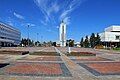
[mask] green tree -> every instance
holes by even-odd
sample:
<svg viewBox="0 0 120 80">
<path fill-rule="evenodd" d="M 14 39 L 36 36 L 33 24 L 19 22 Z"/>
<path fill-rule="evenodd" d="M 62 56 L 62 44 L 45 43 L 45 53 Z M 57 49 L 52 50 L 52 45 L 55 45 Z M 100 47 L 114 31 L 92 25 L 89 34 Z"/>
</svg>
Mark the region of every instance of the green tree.
<svg viewBox="0 0 120 80">
<path fill-rule="evenodd" d="M 67 41 L 66 46 L 70 45 L 68 46 L 70 47 L 74 47 L 74 40 L 70 39 L 68 40 Z"/>
<path fill-rule="evenodd" d="M 34 41 L 30 39 L 25 39 L 28 41 L 26 41 L 28 46 L 34 46 Z"/>
<path fill-rule="evenodd" d="M 29 39 L 22 38 L 20 45 L 21 43 L 21 47 L 22 45 L 27 46 L 28 46 L 28 42 L 29 44 L 29 46 L 34 46 L 34 41 Z"/>
<path fill-rule="evenodd" d="M 96 38 L 94 33 L 92 33 L 90 37 L 90 45 L 93 49 L 95 46 Z"/>
<path fill-rule="evenodd" d="M 56 42 L 54 42 L 53 41 L 52 46 L 55 46 L 56 48 Z"/>
<path fill-rule="evenodd" d="M 34 42 L 35 41 L 31 40 L 30 46 L 34 46 Z"/>
<path fill-rule="evenodd" d="M 35 44 L 35 46 L 40 46 L 41 45 L 39 41 L 36 41 Z"/>
<path fill-rule="evenodd" d="M 43 45 L 45 48 L 47 43 L 45 41 L 44 40 Z"/>
<path fill-rule="evenodd" d="M 84 42 L 84 47 L 87 48 L 89 47 L 89 40 L 87 35 Z"/>
<path fill-rule="evenodd" d="M 28 43 L 27 39 L 23 38 L 22 39 L 20 45 L 21 43 L 21 47 L 22 45 L 27 46 Z"/>
<path fill-rule="evenodd" d="M 94 46 L 99 45 L 101 44 L 101 40 L 99 34 L 97 33 L 95 44 L 96 45 Z"/>
<path fill-rule="evenodd" d="M 48 47 L 52 46 L 52 41 L 48 41 L 50 42 L 47 42 L 47 46 L 50 46 Z"/>
<path fill-rule="evenodd" d="M 69 40 L 69 45 L 70 47 L 74 47 L 74 40 L 69 39 L 71 40 Z"/>
<path fill-rule="evenodd" d="M 22 38 L 20 45 L 22 46 L 23 42 L 24 44 L 24 39 Z"/>
<path fill-rule="evenodd" d="M 80 43 L 81 47 L 85 46 L 84 45 L 84 41 L 82 36 Z"/>
</svg>

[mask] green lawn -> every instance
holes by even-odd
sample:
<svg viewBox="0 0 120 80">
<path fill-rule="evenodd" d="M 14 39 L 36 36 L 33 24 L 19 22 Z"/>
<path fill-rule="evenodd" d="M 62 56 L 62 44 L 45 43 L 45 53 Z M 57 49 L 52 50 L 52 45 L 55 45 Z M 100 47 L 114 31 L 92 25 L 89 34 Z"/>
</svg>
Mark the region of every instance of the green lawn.
<svg viewBox="0 0 120 80">
<path fill-rule="evenodd" d="M 113 50 L 118 51 L 120 51 L 120 48 L 113 48 Z"/>
</svg>

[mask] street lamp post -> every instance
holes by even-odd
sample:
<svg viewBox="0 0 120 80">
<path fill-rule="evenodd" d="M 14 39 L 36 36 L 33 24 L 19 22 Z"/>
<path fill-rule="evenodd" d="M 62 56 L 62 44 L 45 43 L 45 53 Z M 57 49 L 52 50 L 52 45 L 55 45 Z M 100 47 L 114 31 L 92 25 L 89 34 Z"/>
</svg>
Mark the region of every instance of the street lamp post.
<svg viewBox="0 0 120 80">
<path fill-rule="evenodd" d="M 39 33 L 37 33 L 37 47 L 38 45 L 38 37 Z"/>
<path fill-rule="evenodd" d="M 43 46 L 43 36 L 41 36 L 41 43 Z"/>
<path fill-rule="evenodd" d="M 26 26 L 28 27 L 28 48 L 29 46 L 29 29 L 30 25 Z"/>
</svg>

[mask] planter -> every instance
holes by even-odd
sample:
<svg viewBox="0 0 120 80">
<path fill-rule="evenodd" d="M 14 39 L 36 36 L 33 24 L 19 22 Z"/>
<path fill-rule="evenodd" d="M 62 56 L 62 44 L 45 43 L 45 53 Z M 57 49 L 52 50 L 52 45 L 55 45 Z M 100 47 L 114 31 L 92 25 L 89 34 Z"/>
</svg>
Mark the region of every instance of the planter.
<svg viewBox="0 0 120 80">
<path fill-rule="evenodd" d="M 0 68 L 2 68 L 10 64 L 8 63 L 0 63 Z"/>
<path fill-rule="evenodd" d="M 0 51 L 0 54 L 5 54 L 18 55 L 24 55 L 29 53 L 29 51 L 11 51 L 3 50 L 5 51 Z"/>
<path fill-rule="evenodd" d="M 70 53 L 65 54 L 68 56 L 96 56 L 96 54 L 95 53 L 87 52 L 72 52 Z"/>
<path fill-rule="evenodd" d="M 30 55 L 38 55 L 43 56 L 41 55 L 46 56 L 60 56 L 60 54 L 56 52 L 33 52 L 35 53 L 30 53 Z"/>
</svg>

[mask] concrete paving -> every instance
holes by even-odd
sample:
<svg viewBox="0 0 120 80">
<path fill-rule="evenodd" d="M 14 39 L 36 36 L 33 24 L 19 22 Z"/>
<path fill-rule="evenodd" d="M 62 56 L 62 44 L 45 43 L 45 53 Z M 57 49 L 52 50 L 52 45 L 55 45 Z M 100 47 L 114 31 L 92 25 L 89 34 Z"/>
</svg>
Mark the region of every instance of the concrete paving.
<svg viewBox="0 0 120 80">
<path fill-rule="evenodd" d="M 75 59 L 79 57 L 73 56 L 69 57 L 64 54 L 65 53 L 67 52 L 67 48 L 60 48 L 48 47 L 44 47 L 40 48 L 38 47 L 34 48 L 30 47 L 32 48 L 4 48 L 0 49 L 1 50 L 17 50 L 34 52 L 38 51 L 55 52 L 60 53 L 60 56 L 59 57 L 63 60 L 61 61 L 34 61 L 20 60 L 22 61 L 18 60 L 23 58 L 30 57 L 37 57 L 39 56 L 28 55 L 30 54 L 24 55 L 5 55 L 7 58 L 8 56 L 8 58 L 4 60 L 2 59 L 0 59 L 1 64 L 2 63 L 6 63 L 23 62 L 40 62 L 44 63 L 48 62 L 53 63 L 64 63 L 65 65 L 68 69 L 72 75 L 67 77 L 59 76 L 55 77 L 54 75 L 54 77 L 46 76 L 25 76 L 9 75 L 0 75 L 0 80 L 120 80 L 120 75 L 107 75 L 101 76 L 103 75 L 97 76 L 96 76 L 89 71 L 85 68 L 79 65 L 78 62 L 77 62 L 72 60 L 73 57 Z M 93 52 L 97 54 L 97 55 L 95 56 L 100 57 L 113 60 L 113 62 L 120 62 L 120 54 L 115 54 L 113 53 L 118 53 L 120 52 L 110 51 L 102 50 L 87 48 L 71 48 L 72 52 L 78 52 L 82 51 L 87 52 Z M 79 62 L 80 63 L 85 63 L 84 60 L 83 62 Z M 91 61 L 85 61 L 88 62 L 93 62 Z M 100 61 L 95 61 L 98 62 Z"/>
</svg>

